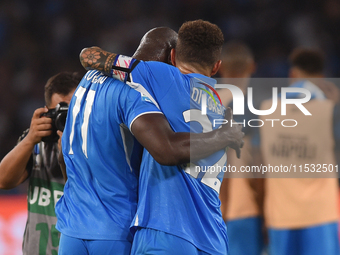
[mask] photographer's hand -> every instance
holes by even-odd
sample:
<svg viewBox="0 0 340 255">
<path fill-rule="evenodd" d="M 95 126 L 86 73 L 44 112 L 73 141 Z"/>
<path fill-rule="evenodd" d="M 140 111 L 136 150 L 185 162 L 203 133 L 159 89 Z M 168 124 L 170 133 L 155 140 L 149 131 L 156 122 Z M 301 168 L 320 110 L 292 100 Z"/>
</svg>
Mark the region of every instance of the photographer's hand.
<svg viewBox="0 0 340 255">
<path fill-rule="evenodd" d="M 51 134 L 51 130 L 52 126 L 51 124 L 52 120 L 49 118 L 40 118 L 42 113 L 47 112 L 47 108 L 38 108 L 34 113 L 31 122 L 30 128 L 28 133 L 26 137 L 21 141 L 4 157 L 0 163 L 0 189 L 9 189 L 13 188 L 17 186 L 21 183 L 28 177 L 28 173 L 26 169 L 27 164 L 32 154 L 35 144 L 41 141 L 42 137 L 46 136 Z"/>
<path fill-rule="evenodd" d="M 51 118 L 45 117 L 40 117 L 42 113 L 43 114 L 49 110 L 45 107 L 46 108 L 40 108 L 36 109 L 34 113 L 32 118 L 30 127 L 29 132 L 27 135 L 25 139 L 27 139 L 34 145 L 40 142 L 44 136 L 45 137 L 51 135 L 52 131 L 52 122 Z"/>
</svg>

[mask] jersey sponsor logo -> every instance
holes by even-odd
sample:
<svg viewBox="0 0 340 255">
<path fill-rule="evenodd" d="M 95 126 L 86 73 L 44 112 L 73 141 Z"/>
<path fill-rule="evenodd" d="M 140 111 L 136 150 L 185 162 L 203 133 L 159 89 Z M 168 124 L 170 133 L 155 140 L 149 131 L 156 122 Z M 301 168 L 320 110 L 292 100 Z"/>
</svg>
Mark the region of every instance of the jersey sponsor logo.
<svg viewBox="0 0 340 255">
<path fill-rule="evenodd" d="M 28 209 L 30 212 L 42 214 L 50 216 L 56 216 L 54 208 L 56 204 L 63 194 L 64 185 L 59 183 L 53 182 L 48 182 L 44 180 L 37 178 L 32 178 L 30 181 L 30 186 L 28 196 Z"/>
</svg>

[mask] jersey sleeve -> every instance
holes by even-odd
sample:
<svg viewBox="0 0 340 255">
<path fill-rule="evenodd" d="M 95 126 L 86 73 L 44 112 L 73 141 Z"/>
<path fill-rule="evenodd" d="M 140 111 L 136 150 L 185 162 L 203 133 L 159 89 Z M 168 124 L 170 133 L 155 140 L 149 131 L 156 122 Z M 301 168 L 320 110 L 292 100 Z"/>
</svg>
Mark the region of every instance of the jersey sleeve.
<svg viewBox="0 0 340 255">
<path fill-rule="evenodd" d="M 176 72 L 177 68 L 164 63 L 152 61 L 145 62 L 140 60 L 133 69 L 129 75 L 129 78 L 127 84 L 131 87 L 142 93 L 146 94 L 150 94 L 150 96 L 156 100 L 157 104 L 164 98 L 171 89 L 175 90 L 178 89 L 178 85 L 183 83 L 177 80 L 178 78 L 178 72 Z M 180 88 L 183 89 L 183 86 Z"/>
<path fill-rule="evenodd" d="M 126 86 L 119 101 L 121 114 L 122 118 L 122 122 L 131 130 L 131 127 L 134 121 L 139 117 L 145 114 L 151 114 L 153 113 L 162 114 L 159 108 L 153 103 L 153 99 L 148 96 L 133 89 L 127 86 Z"/>
</svg>

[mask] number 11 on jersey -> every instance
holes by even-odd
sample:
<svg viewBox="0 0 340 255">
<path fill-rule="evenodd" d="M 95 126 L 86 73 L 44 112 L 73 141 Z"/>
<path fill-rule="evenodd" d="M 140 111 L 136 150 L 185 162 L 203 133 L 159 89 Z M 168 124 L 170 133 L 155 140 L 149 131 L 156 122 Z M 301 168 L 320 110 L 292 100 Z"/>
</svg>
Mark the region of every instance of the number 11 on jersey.
<svg viewBox="0 0 340 255">
<path fill-rule="evenodd" d="M 92 110 L 92 106 L 94 101 L 95 95 L 96 92 L 93 90 L 89 90 L 86 97 L 86 103 L 84 112 L 84 116 L 81 128 L 82 145 L 82 149 L 85 156 L 88 157 L 87 154 L 87 142 L 88 128 L 90 115 Z M 73 154 L 72 145 L 74 137 L 74 133 L 75 121 L 80 111 L 81 102 L 83 98 L 86 91 L 87 90 L 83 87 L 79 87 L 75 93 L 76 101 L 72 110 L 72 127 L 69 142 L 70 140 L 70 147 L 69 154 Z"/>
</svg>

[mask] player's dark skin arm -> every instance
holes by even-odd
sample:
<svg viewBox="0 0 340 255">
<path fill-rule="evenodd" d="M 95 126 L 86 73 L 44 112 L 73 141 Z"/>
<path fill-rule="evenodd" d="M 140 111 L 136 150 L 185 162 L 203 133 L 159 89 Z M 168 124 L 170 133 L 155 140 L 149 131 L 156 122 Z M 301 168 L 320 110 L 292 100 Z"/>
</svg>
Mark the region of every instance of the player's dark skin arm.
<svg viewBox="0 0 340 255">
<path fill-rule="evenodd" d="M 83 49 L 80 54 L 80 61 L 83 66 L 86 70 L 95 69 L 100 71 L 106 75 L 110 76 L 110 72 L 111 72 L 114 61 L 117 55 L 118 54 L 107 52 L 98 47 L 94 46 L 92 47 Z"/>
<path fill-rule="evenodd" d="M 146 114 L 136 119 L 132 125 L 131 130 L 134 135 L 137 139 L 150 153 L 157 162 L 163 165 L 176 165 L 198 160 L 207 157 L 216 152 L 228 146 L 236 150 L 237 156 L 240 157 L 240 149 L 243 145 L 243 139 L 244 134 L 241 130 L 241 125 L 234 125 L 231 127 L 227 124 L 222 126 L 222 128 L 206 133 L 197 133 L 175 132 L 172 130 L 167 120 L 163 114 Z M 232 116 L 232 112 L 230 108 L 227 108 L 225 119 L 230 123 Z"/>
</svg>

